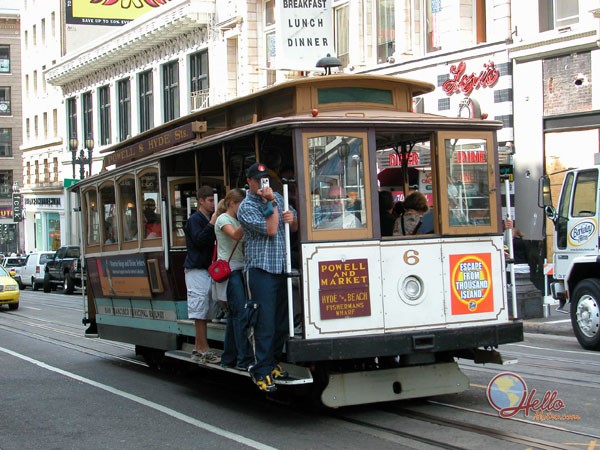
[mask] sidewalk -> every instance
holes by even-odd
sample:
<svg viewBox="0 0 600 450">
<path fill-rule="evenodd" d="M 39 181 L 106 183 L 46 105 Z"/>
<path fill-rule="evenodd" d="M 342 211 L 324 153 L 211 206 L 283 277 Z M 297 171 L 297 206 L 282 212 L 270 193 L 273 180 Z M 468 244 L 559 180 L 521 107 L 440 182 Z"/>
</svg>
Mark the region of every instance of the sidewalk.
<svg viewBox="0 0 600 450">
<path fill-rule="evenodd" d="M 570 314 L 561 313 L 556 311 L 556 306 L 550 306 L 550 316 L 545 318 L 529 319 L 523 321 L 525 333 L 550 334 L 575 337 L 571 325 Z"/>
</svg>

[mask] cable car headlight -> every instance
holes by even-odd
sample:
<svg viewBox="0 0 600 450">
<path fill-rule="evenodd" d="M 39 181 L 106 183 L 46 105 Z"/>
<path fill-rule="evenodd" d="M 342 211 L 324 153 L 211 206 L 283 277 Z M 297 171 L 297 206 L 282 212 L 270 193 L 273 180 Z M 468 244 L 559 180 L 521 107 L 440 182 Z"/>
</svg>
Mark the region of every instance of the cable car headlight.
<svg viewBox="0 0 600 450">
<path fill-rule="evenodd" d="M 398 293 L 400 297 L 403 301 L 409 305 L 416 305 L 421 303 L 424 299 L 424 284 L 421 278 L 413 275 L 409 275 L 401 279 L 398 284 Z"/>
</svg>

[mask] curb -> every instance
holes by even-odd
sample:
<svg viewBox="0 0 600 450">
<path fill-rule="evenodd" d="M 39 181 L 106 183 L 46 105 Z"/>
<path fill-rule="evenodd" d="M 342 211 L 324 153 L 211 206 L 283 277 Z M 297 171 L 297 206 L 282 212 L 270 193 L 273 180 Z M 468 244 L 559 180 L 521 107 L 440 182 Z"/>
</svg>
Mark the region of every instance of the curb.
<svg viewBox="0 0 600 450">
<path fill-rule="evenodd" d="M 554 335 L 574 337 L 573 331 L 570 324 L 550 324 L 542 322 L 523 322 L 523 329 L 525 333 L 542 334 L 550 334 Z"/>
</svg>

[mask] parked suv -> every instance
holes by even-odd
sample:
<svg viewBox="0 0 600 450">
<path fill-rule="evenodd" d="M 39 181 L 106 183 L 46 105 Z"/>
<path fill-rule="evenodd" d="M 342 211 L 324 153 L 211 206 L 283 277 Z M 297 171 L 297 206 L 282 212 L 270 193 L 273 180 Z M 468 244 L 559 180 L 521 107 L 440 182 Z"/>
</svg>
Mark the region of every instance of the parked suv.
<svg viewBox="0 0 600 450">
<path fill-rule="evenodd" d="M 24 286 L 31 286 L 33 290 L 37 290 L 43 286 L 45 267 L 47 261 L 53 257 L 54 253 L 53 251 L 41 251 L 35 252 L 29 254 L 25 263 L 20 269 L 21 284 Z"/>
<path fill-rule="evenodd" d="M 69 245 L 60 247 L 46 263 L 43 284 L 43 288 L 44 292 L 49 292 L 53 289 L 56 289 L 59 285 L 63 287 L 63 294 L 72 294 L 75 287 L 82 287 L 85 274 L 82 274 L 80 256 L 80 247 Z"/>
</svg>

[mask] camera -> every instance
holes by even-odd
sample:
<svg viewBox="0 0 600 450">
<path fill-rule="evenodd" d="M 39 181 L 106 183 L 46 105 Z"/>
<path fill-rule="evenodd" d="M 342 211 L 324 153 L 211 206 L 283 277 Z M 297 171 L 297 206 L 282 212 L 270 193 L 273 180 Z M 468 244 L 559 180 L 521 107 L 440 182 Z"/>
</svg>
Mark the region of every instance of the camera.
<svg viewBox="0 0 600 450">
<path fill-rule="evenodd" d="M 269 179 L 268 177 L 263 177 L 265 178 L 261 178 L 261 189 L 263 189 L 270 186 Z"/>
</svg>

